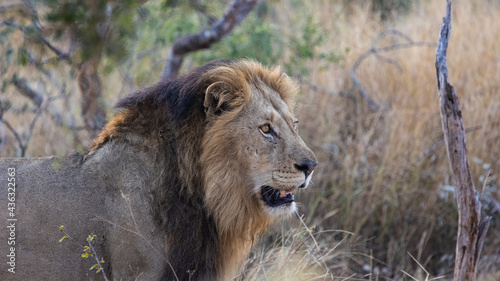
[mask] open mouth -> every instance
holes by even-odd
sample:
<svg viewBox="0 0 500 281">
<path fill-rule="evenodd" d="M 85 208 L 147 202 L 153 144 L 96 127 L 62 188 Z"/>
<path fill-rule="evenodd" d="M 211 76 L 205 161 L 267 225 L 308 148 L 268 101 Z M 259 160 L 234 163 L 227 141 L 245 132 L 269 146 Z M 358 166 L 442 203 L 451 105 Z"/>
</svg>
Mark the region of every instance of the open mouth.
<svg viewBox="0 0 500 281">
<path fill-rule="evenodd" d="M 294 189 L 288 190 L 279 190 L 275 188 L 268 186 L 262 186 L 261 189 L 262 199 L 271 207 L 276 207 L 284 204 L 288 204 L 293 202 L 294 201 L 294 197 L 293 193 Z"/>
</svg>

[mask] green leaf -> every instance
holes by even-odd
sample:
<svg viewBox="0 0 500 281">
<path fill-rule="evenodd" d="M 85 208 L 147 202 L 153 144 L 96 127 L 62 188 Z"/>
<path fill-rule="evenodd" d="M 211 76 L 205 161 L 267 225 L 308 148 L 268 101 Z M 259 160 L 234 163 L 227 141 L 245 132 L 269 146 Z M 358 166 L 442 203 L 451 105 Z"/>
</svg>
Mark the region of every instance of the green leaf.
<svg viewBox="0 0 500 281">
<path fill-rule="evenodd" d="M 66 238 L 69 238 L 67 236 L 63 236 L 59 241 L 59 242 L 63 242 Z"/>
<path fill-rule="evenodd" d="M 5 80 L 2 81 L 2 86 L 1 91 L 4 92 L 5 92 L 6 89 L 8 85 L 8 82 Z"/>
<path fill-rule="evenodd" d="M 19 48 L 18 51 L 18 63 L 23 66 L 26 66 L 28 64 L 29 60 L 26 50 L 23 48 Z"/>
</svg>

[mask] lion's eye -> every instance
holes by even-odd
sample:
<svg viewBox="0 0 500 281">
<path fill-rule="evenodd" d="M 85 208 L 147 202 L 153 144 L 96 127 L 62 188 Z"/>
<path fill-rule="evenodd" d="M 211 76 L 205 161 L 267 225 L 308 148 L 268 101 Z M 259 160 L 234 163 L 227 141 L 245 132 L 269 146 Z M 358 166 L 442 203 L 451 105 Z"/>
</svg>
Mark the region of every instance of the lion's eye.
<svg viewBox="0 0 500 281">
<path fill-rule="evenodd" d="M 298 121 L 294 121 L 293 125 L 295 130 L 298 131 Z"/>
<path fill-rule="evenodd" d="M 263 133 L 267 134 L 271 133 L 271 128 L 269 124 L 265 124 L 265 125 L 260 126 L 260 129 Z"/>
</svg>

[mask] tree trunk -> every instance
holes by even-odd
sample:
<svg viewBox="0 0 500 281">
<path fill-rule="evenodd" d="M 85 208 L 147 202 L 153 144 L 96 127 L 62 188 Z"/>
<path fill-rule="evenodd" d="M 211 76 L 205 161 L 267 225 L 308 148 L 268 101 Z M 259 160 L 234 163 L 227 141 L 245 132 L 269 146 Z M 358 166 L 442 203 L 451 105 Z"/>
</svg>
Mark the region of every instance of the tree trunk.
<svg viewBox="0 0 500 281">
<path fill-rule="evenodd" d="M 102 57 L 102 53 L 107 34 L 109 30 L 112 11 L 112 5 L 105 0 L 86 0 L 87 8 L 91 11 L 92 17 L 86 24 L 88 25 L 86 36 L 82 36 L 79 43 L 82 54 L 82 60 L 78 67 L 78 81 L 81 97 L 81 113 L 85 128 L 88 133 L 90 140 L 95 138 L 106 123 L 106 112 L 102 96 L 102 85 L 98 70 L 99 65 Z"/>
<path fill-rule="evenodd" d="M 481 212 L 481 205 L 476 192 L 471 176 L 468 159 L 466 153 L 466 145 L 465 134 L 458 97 L 454 89 L 448 82 L 448 70 L 446 64 L 446 53 L 451 27 L 451 2 L 448 0 L 447 5 L 446 16 L 441 27 L 435 64 L 437 74 L 440 105 L 442 123 L 450 168 L 452 174 L 456 197 L 459 217 L 454 274 L 454 280 L 464 280 L 471 281 L 475 280 L 476 274 L 476 268 L 486 233 L 489 226 L 490 218 L 488 217 L 482 222 L 480 222 Z"/>
<path fill-rule="evenodd" d="M 98 73 L 98 68 L 100 60 L 100 54 L 96 54 L 91 58 L 78 66 L 78 80 L 81 96 L 81 112 L 85 128 L 89 134 L 90 139 L 94 139 L 102 128 L 103 128 L 106 122 L 106 112 L 103 105 L 102 98 L 102 90 L 100 77 Z"/>
</svg>

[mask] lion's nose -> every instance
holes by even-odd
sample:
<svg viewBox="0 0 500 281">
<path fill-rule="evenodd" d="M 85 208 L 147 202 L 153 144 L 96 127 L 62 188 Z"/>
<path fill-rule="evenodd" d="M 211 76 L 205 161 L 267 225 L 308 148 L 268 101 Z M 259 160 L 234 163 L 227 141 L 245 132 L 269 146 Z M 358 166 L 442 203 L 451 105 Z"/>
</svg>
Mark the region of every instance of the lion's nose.
<svg viewBox="0 0 500 281">
<path fill-rule="evenodd" d="M 305 160 L 300 163 L 301 164 L 296 164 L 294 165 L 297 170 L 304 172 L 306 178 L 311 174 L 318 163 L 316 160 Z"/>
</svg>

